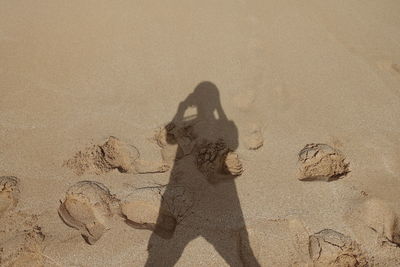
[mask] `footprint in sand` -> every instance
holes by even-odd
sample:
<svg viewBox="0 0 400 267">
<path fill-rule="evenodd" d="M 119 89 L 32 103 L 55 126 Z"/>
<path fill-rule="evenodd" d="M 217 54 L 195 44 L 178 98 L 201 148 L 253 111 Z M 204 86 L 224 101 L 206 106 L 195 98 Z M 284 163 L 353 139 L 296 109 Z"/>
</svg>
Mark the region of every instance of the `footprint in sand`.
<svg viewBox="0 0 400 267">
<path fill-rule="evenodd" d="M 17 178 L 13 176 L 4 176 L 0 177 L 0 218 L 7 210 L 11 209 L 16 206 L 17 202 L 18 202 L 19 190 L 18 184 L 19 182 L 18 178 Z"/>
<path fill-rule="evenodd" d="M 330 181 L 333 180 L 338 179 L 350 172 L 349 168 L 349 164 L 346 160 L 342 152 L 328 145 L 324 144 L 308 144 L 299 152 L 298 157 L 298 161 L 300 165 L 298 179 L 303 181 L 320 180 Z"/>
<path fill-rule="evenodd" d="M 81 181 L 70 187 L 67 191 L 64 199 L 60 204 L 58 212 L 63 221 L 69 226 L 77 229 L 89 244 L 94 244 L 109 228 L 110 218 L 115 214 L 119 214 L 119 200 L 117 200 L 103 184 L 91 181 Z"/>
<path fill-rule="evenodd" d="M 101 145 L 93 145 L 79 152 L 72 158 L 64 162 L 64 166 L 71 168 L 77 175 L 81 175 L 85 173 L 103 174 L 115 169 L 123 173 L 148 173 L 165 172 L 170 168 L 167 164 L 160 162 L 153 162 L 145 161 L 140 159 L 140 154 L 137 148 L 123 142 L 115 137 L 111 136 Z"/>
</svg>

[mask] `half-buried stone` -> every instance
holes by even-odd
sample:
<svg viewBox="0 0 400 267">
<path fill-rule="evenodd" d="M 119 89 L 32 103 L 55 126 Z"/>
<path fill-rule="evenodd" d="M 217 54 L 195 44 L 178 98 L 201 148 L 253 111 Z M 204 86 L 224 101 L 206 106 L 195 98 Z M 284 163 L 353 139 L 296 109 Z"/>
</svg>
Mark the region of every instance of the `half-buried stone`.
<svg viewBox="0 0 400 267">
<path fill-rule="evenodd" d="M 346 160 L 342 152 L 328 145 L 324 144 L 313 144 L 308 144 L 299 152 L 298 159 L 300 165 L 299 170 L 299 174 L 298 179 L 303 181 L 320 180 L 330 181 L 333 180 L 338 179 L 350 172 L 349 168 L 349 164 Z"/>
<path fill-rule="evenodd" d="M 183 185 L 172 185 L 170 184 L 166 186 L 158 186 L 138 188 L 136 189 L 121 202 L 121 211 L 126 220 L 126 223 L 136 229 L 145 229 L 153 231 L 162 238 L 171 238 L 177 225 L 187 216 L 190 209 L 193 205 L 193 198 L 191 193 Z"/>
<path fill-rule="evenodd" d="M 102 174 L 116 169 L 123 173 L 147 173 L 164 172 L 168 170 L 169 166 L 162 162 L 157 162 L 147 161 L 140 159 L 140 154 L 138 150 L 135 146 L 126 143 L 111 135 L 102 145 L 93 145 L 83 150 L 76 153 L 74 157 L 66 161 L 64 165 L 72 169 L 77 175 L 81 175 L 87 173 Z"/>
<path fill-rule="evenodd" d="M 65 198 L 61 203 L 58 212 L 63 221 L 69 226 L 77 229 L 89 244 L 94 244 L 109 228 L 109 223 L 113 214 L 119 213 L 119 200 L 114 197 L 110 192 L 107 187 L 100 183 L 92 181 L 82 181 L 73 185 L 67 190 Z"/>
<path fill-rule="evenodd" d="M 1 177 L 0 178 L 0 218 L 7 210 L 11 209 L 16 206 L 16 205 L 18 201 L 18 197 L 20 192 L 18 187 L 19 179 L 13 176 L 3 176 Z"/>
<path fill-rule="evenodd" d="M 210 183 L 215 183 L 223 180 L 229 177 L 233 178 L 242 174 L 244 170 L 241 162 L 237 154 L 229 149 L 221 138 L 215 142 L 205 142 L 199 146 L 196 152 L 196 164 L 199 171 L 202 172 Z"/>
<path fill-rule="evenodd" d="M 338 266 L 359 267 L 368 266 L 368 262 L 366 257 L 360 249 L 360 245 L 348 237 L 336 231 L 329 229 L 325 229 L 315 234 L 310 236 L 309 247 L 310 256 L 313 262 L 313 266 L 319 267 L 320 266 Z"/>
</svg>

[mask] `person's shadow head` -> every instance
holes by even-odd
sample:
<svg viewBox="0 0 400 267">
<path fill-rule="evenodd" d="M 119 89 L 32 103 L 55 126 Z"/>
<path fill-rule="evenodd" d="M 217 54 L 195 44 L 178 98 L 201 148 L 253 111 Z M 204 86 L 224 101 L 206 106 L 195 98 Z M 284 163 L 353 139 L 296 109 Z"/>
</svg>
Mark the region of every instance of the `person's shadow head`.
<svg viewBox="0 0 400 267">
<path fill-rule="evenodd" d="M 179 103 L 178 109 L 172 121 L 172 124 L 167 125 L 167 131 L 168 133 L 172 125 L 180 125 L 184 122 L 186 129 L 190 130 L 192 126 L 198 123 L 200 124 L 197 134 L 204 139 L 212 140 L 217 138 L 222 139 L 231 150 L 235 150 L 238 146 L 238 132 L 234 122 L 228 119 L 222 107 L 221 103 L 219 90 L 215 84 L 209 81 L 203 81 L 196 86 L 192 93 L 187 96 L 186 99 Z M 195 108 L 196 110 L 195 115 L 185 116 L 185 112 L 191 108 Z M 173 140 L 173 142 L 168 143 L 173 143 L 177 140 Z"/>
<path fill-rule="evenodd" d="M 220 100 L 220 96 L 219 91 L 217 87 L 214 83 L 207 81 L 203 81 L 197 85 L 192 93 L 182 102 L 184 110 L 190 107 L 195 107 L 197 110 L 197 114 L 195 118 L 205 120 L 228 120 L 222 108 Z"/>
</svg>

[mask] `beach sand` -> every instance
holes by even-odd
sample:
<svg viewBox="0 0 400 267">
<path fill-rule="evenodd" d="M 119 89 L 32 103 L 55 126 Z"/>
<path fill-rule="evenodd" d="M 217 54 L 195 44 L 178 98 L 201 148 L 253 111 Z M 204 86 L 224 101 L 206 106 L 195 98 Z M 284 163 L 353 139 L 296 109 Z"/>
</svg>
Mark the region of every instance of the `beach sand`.
<svg viewBox="0 0 400 267">
<path fill-rule="evenodd" d="M 234 189 L 235 204 L 241 211 L 240 219 L 222 217 L 218 210 L 232 205 L 224 198 L 224 183 L 213 185 L 203 181 L 197 188 L 214 194 L 204 214 L 177 226 L 176 233 L 194 230 L 196 222 L 211 219 L 207 229 L 218 237 L 220 229 L 231 229 L 224 248 L 239 255 L 231 258 L 235 266 L 246 265 L 246 246 L 237 241 L 247 239 L 260 266 L 400 266 L 400 260 L 400 15 L 400 2 L 393 0 L 377 1 L 274 1 L 152 1 L 4 1 L 0 5 L 0 176 L 4 176 L 0 182 L 0 266 L 144 266 L 150 252 L 149 240 L 156 240 L 150 224 L 143 229 L 126 224 L 126 218 L 135 218 L 135 207 L 148 211 L 141 203 L 120 210 L 106 201 L 101 207 L 111 212 L 100 212 L 87 203 L 75 204 L 75 212 L 97 222 L 89 226 L 76 222 L 78 229 L 68 226 L 59 216 L 59 208 L 69 188 L 82 180 L 104 184 L 113 199 L 125 204 L 137 188 L 169 184 L 172 170 L 180 169 L 173 162 L 175 154 L 165 156 L 154 138 L 154 132 L 172 121 L 179 106 L 201 82 L 208 81 L 216 86 L 224 113 L 236 125 L 238 136 L 235 152 L 240 160 L 234 167 L 238 174 L 230 188 Z M 90 159 L 82 173 L 66 162 L 89 147 L 99 149 L 111 135 L 136 148 L 147 165 L 145 171 L 113 165 L 103 158 Z M 334 179 L 299 180 L 299 152 L 308 144 L 327 144 L 332 151 L 340 151 L 340 170 L 334 169 Z M 194 236 L 184 247 L 175 266 L 229 266 L 221 251 L 203 235 Z M 143 220 L 157 220 L 158 206 L 147 214 Z M 90 245 L 82 237 L 83 233 L 97 240 Z M 188 149 L 193 138 L 188 134 Z"/>
</svg>

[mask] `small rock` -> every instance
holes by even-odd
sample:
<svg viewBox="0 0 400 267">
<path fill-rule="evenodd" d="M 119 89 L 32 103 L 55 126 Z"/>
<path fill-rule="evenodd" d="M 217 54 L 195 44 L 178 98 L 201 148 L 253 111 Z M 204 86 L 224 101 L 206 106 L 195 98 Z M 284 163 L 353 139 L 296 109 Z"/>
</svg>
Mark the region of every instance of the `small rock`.
<svg viewBox="0 0 400 267">
<path fill-rule="evenodd" d="M 119 202 L 109 191 L 103 184 L 91 181 L 81 181 L 70 187 L 66 193 L 65 199 L 61 203 L 58 212 L 63 221 L 68 225 L 79 230 L 84 239 L 90 244 L 94 244 L 104 233 L 108 228 L 109 219 L 111 218 L 114 213 L 119 213 Z"/>
<path fill-rule="evenodd" d="M 230 174 L 236 176 L 238 176 L 242 174 L 244 170 L 241 162 L 237 153 L 233 152 L 228 152 L 225 157 L 224 166 L 224 171 L 226 174 Z"/>
<path fill-rule="evenodd" d="M 135 168 L 135 161 L 139 159 L 139 152 L 136 147 L 123 142 L 116 137 L 110 136 L 107 140 L 101 147 L 104 154 L 104 159 L 112 168 L 117 169 L 121 172 L 134 172 Z"/>
<path fill-rule="evenodd" d="M 184 186 L 176 185 L 168 185 L 166 186 L 161 186 L 138 188 L 122 201 L 121 206 L 122 213 L 125 217 L 129 225 L 135 228 L 142 229 L 147 229 L 153 231 L 160 236 L 164 238 L 171 238 L 177 224 L 185 218 L 193 204 L 193 199 L 192 195 Z"/>
<path fill-rule="evenodd" d="M 238 156 L 235 152 L 230 151 L 226 146 L 223 140 L 219 140 L 216 142 L 206 142 L 201 145 L 200 146 L 196 154 L 196 158 L 197 168 L 208 178 L 213 179 L 215 175 L 226 174 L 236 176 L 243 174 L 243 167 L 241 162 Z"/>
<path fill-rule="evenodd" d="M 111 136 L 101 145 L 93 145 L 82 151 L 79 151 L 73 158 L 66 161 L 64 165 L 72 169 L 77 175 L 81 175 L 85 173 L 103 174 L 115 169 L 123 173 L 147 173 L 164 172 L 169 170 L 169 165 L 162 162 L 152 162 L 139 159 L 140 154 L 137 148 L 132 145 L 123 142 L 115 137 Z"/>
<path fill-rule="evenodd" d="M 310 245 L 309 249 L 310 253 L 310 256 L 316 267 L 321 266 L 342 266 L 355 267 L 368 266 L 367 259 L 361 251 L 359 244 L 352 240 L 349 237 L 330 229 L 325 229 L 315 234 L 310 236 Z"/>
<path fill-rule="evenodd" d="M 298 156 L 300 165 L 299 172 L 299 180 L 325 180 L 329 181 L 340 178 L 345 175 L 349 172 L 349 163 L 345 162 L 345 156 L 338 150 L 333 148 L 328 145 L 324 144 L 307 144 L 300 152 Z"/>
</svg>

